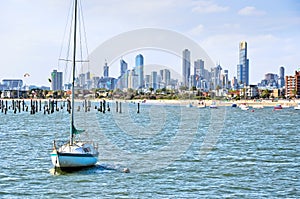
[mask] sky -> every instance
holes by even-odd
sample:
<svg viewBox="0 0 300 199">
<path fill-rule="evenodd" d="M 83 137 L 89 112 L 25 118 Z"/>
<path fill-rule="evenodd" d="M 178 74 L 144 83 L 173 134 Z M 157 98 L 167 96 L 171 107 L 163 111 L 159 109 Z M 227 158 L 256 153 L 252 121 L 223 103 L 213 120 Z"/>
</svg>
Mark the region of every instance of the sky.
<svg viewBox="0 0 300 199">
<path fill-rule="evenodd" d="M 128 1 L 116 0 L 105 1 L 95 0 L 83 0 L 82 4 L 89 52 L 93 52 L 100 45 L 111 38 L 123 33 L 134 30 L 146 28 L 156 28 L 174 31 L 191 39 L 204 49 L 214 63 L 220 63 L 223 69 L 228 69 L 231 80 L 236 74 L 236 66 L 239 62 L 238 51 L 240 41 L 247 41 L 250 72 L 250 84 L 257 84 L 262 79 L 266 73 L 279 73 L 279 66 L 285 66 L 285 75 L 293 75 L 295 70 L 300 68 L 300 1 L 296 0 L 176 0 L 132 0 Z M 64 36 L 64 32 L 71 4 L 70 0 L 12 0 L 0 2 L 0 26 L 0 48 L 1 64 L 0 80 L 11 78 L 23 79 L 26 84 L 41 86 L 50 86 L 48 79 L 52 70 L 60 68 L 58 61 Z M 134 57 L 140 53 L 136 51 L 125 56 L 126 60 L 130 66 L 134 65 Z M 111 74 L 116 74 L 119 69 L 119 62 L 110 62 Z M 153 64 L 155 60 L 150 53 L 145 52 L 145 64 Z M 165 60 L 159 65 L 181 65 L 180 59 L 170 63 Z M 25 73 L 31 74 L 29 77 L 24 78 Z M 98 65 L 104 65 L 104 61 Z"/>
</svg>

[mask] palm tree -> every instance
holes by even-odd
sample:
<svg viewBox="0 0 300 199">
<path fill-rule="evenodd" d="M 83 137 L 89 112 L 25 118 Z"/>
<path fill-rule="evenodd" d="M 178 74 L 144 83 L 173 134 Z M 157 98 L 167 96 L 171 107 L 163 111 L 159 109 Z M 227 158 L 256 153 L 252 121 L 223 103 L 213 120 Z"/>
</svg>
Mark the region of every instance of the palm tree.
<svg viewBox="0 0 300 199">
<path fill-rule="evenodd" d="M 149 89 L 151 93 L 154 91 L 154 88 L 150 87 Z"/>
<path fill-rule="evenodd" d="M 293 88 L 292 93 L 294 97 L 295 98 L 296 98 L 297 92 L 295 88 L 294 90 Z"/>
<path fill-rule="evenodd" d="M 261 97 L 264 98 L 269 98 L 270 96 L 270 91 L 267 89 L 266 89 L 262 91 Z"/>
</svg>

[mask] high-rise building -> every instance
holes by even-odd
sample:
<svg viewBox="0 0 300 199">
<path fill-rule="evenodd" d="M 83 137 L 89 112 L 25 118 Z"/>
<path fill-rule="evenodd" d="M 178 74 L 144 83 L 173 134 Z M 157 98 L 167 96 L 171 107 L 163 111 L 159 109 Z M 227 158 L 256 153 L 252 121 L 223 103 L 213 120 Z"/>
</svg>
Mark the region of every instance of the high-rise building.
<svg viewBox="0 0 300 199">
<path fill-rule="evenodd" d="M 227 88 L 226 89 L 230 88 L 230 86 L 228 82 L 229 82 L 228 75 L 228 70 L 224 70 L 223 78 L 223 82 L 222 85 L 223 83 L 223 88 Z"/>
<path fill-rule="evenodd" d="M 86 86 L 85 88 L 87 89 L 91 89 L 92 87 L 91 73 L 89 72 L 86 73 L 86 78 L 85 82 Z"/>
<path fill-rule="evenodd" d="M 247 57 L 247 42 L 243 41 L 239 43 L 239 63 L 237 66 L 237 75 L 238 83 L 241 84 L 245 85 L 249 85 L 249 60 Z"/>
<path fill-rule="evenodd" d="M 164 70 L 160 70 L 160 74 L 159 72 L 161 79 L 161 81 L 164 81 Z"/>
<path fill-rule="evenodd" d="M 285 70 L 283 66 L 281 68 L 280 66 L 279 72 L 278 87 L 279 88 L 281 88 L 285 86 L 284 76 L 284 72 Z"/>
<path fill-rule="evenodd" d="M 62 90 L 63 90 L 63 73 L 61 72 L 56 71 L 58 70 L 53 70 L 53 72 L 51 72 L 51 88 L 53 91 Z"/>
<path fill-rule="evenodd" d="M 120 76 L 123 76 L 126 72 L 128 68 L 128 64 L 122 59 L 120 61 Z"/>
<path fill-rule="evenodd" d="M 197 59 L 199 60 L 194 61 L 194 76 L 193 80 L 194 82 L 193 86 L 196 86 L 198 88 L 200 85 L 200 81 L 203 77 L 204 79 L 204 61 L 201 59 Z"/>
<path fill-rule="evenodd" d="M 84 74 L 79 74 L 79 79 L 78 77 L 79 82 L 78 82 L 80 87 L 83 88 L 85 87 L 86 81 L 86 75 Z"/>
<path fill-rule="evenodd" d="M 183 86 L 187 87 L 189 86 L 190 70 L 190 51 L 187 49 L 186 48 L 183 52 L 182 59 L 182 82 Z"/>
<path fill-rule="evenodd" d="M 221 75 L 222 67 L 219 65 L 217 65 L 217 66 L 211 69 L 211 84 L 210 88 L 213 90 L 219 89 L 222 88 L 222 79 Z"/>
<path fill-rule="evenodd" d="M 150 87 L 150 82 L 151 76 L 149 75 L 145 75 L 145 87 L 148 88 Z"/>
<path fill-rule="evenodd" d="M 2 85 L 0 84 L 2 87 L 1 91 L 2 90 L 21 90 L 21 89 L 23 85 L 23 80 L 19 79 L 6 79 L 2 80 Z"/>
<path fill-rule="evenodd" d="M 238 87 L 238 81 L 236 77 L 234 77 L 231 82 L 231 86 L 235 91 Z"/>
<path fill-rule="evenodd" d="M 157 72 L 156 71 L 152 71 L 151 74 L 151 78 L 149 79 L 151 79 L 150 83 L 150 87 L 152 87 L 155 91 L 158 87 L 158 83 Z"/>
<path fill-rule="evenodd" d="M 97 76 L 93 76 L 95 77 L 92 77 L 92 87 L 94 88 L 98 88 L 98 83 L 100 79 L 101 78 Z"/>
<path fill-rule="evenodd" d="M 295 75 L 293 76 L 286 76 L 285 79 L 285 87 L 286 94 L 285 92 L 286 97 L 293 97 L 300 96 L 300 71 L 295 71 Z"/>
<path fill-rule="evenodd" d="M 170 85 L 171 81 L 171 75 L 170 70 L 166 69 L 163 70 L 164 82 L 166 86 Z"/>
<path fill-rule="evenodd" d="M 136 70 L 138 77 L 138 88 L 143 88 L 144 86 L 144 59 L 142 55 L 140 54 L 136 56 Z"/>
<path fill-rule="evenodd" d="M 103 67 L 103 72 L 104 70 L 103 75 L 105 77 L 109 77 L 109 65 L 108 67 L 107 62 L 105 62 L 105 65 Z"/>
<path fill-rule="evenodd" d="M 160 73 L 159 73 L 161 81 L 158 81 L 163 84 L 161 85 L 165 87 L 170 84 L 171 80 L 171 75 L 170 70 L 166 69 L 164 69 L 160 70 Z"/>
</svg>

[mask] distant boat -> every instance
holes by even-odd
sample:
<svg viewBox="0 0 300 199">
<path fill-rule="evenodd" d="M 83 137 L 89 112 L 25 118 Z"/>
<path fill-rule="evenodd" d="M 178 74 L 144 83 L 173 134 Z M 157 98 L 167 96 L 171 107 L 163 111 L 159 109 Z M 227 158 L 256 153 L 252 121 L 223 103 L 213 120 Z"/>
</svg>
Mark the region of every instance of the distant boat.
<svg viewBox="0 0 300 199">
<path fill-rule="evenodd" d="M 76 30 L 77 24 L 77 8 L 78 10 L 77 0 L 74 0 L 74 9 L 73 36 L 74 42 L 73 46 L 72 73 L 72 84 L 71 107 L 70 131 L 69 141 L 58 148 L 55 141 L 53 141 L 53 150 L 51 154 L 51 159 L 53 164 L 56 168 L 65 169 L 77 169 L 82 167 L 86 167 L 95 165 L 98 160 L 98 156 L 99 154 L 98 149 L 93 142 L 90 142 L 75 140 L 76 135 L 83 132 L 82 130 L 76 130 L 74 123 L 74 91 L 75 72 L 76 58 L 76 34 L 77 28 Z"/>
<path fill-rule="evenodd" d="M 188 108 L 190 108 L 194 106 L 190 103 L 185 106 Z"/>
<path fill-rule="evenodd" d="M 282 108 L 283 107 L 279 104 L 278 104 L 274 106 L 274 110 L 281 110 Z"/>
<path fill-rule="evenodd" d="M 218 108 L 215 101 L 214 100 L 210 106 L 210 108 L 215 109 L 217 109 Z"/>
<path fill-rule="evenodd" d="M 293 108 L 296 110 L 300 110 L 300 103 L 297 103 L 299 104 L 295 107 Z"/>
<path fill-rule="evenodd" d="M 249 107 L 245 104 L 244 103 L 242 104 L 238 107 L 242 110 L 249 110 Z"/>
<path fill-rule="evenodd" d="M 206 104 L 204 103 L 205 104 L 200 104 L 196 107 L 201 108 L 206 108 Z"/>
</svg>

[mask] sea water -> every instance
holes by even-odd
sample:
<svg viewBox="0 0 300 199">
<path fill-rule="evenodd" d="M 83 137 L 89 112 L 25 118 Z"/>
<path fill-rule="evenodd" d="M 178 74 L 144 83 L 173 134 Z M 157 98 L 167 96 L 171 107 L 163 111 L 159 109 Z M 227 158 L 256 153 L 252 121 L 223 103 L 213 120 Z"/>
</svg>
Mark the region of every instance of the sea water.
<svg viewBox="0 0 300 199">
<path fill-rule="evenodd" d="M 300 170 L 300 111 L 292 109 L 286 109 L 275 111 L 271 108 L 243 111 L 238 108 L 222 107 L 215 109 L 191 107 L 141 104 L 140 113 L 137 113 L 137 105 L 132 103 L 123 103 L 121 113 L 117 112 L 114 103 L 109 105 L 111 110 L 104 113 L 96 111 L 93 104 L 90 111 L 86 113 L 83 109 L 75 114 L 77 128 L 86 129 L 87 133 L 80 135 L 81 139 L 92 140 L 99 144 L 99 161 L 95 167 L 69 173 L 53 172 L 50 156 L 53 139 L 68 141 L 69 131 L 69 115 L 65 110 L 47 114 L 39 112 L 31 116 L 29 112 L 14 113 L 10 110 L 6 115 L 0 112 L 0 151 L 1 155 L 0 170 L 0 198 L 151 198 L 217 198 L 221 197 L 236 198 L 297 198 L 300 194 L 299 174 Z M 130 173 L 121 172 L 125 168 L 130 168 Z"/>
</svg>

